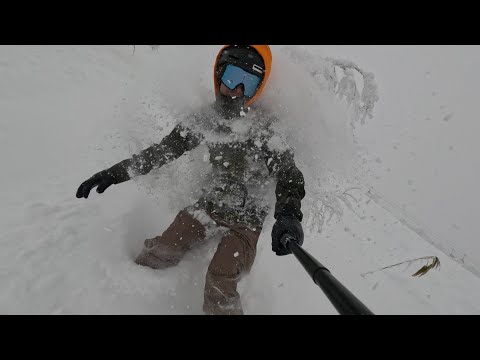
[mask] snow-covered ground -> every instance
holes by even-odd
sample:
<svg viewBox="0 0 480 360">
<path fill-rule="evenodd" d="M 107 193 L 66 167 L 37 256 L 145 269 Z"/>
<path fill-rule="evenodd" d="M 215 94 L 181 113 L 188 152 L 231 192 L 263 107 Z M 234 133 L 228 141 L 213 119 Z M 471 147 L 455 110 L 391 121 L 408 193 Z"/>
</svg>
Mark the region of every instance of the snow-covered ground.
<svg viewBox="0 0 480 360">
<path fill-rule="evenodd" d="M 75 198 L 77 187 L 91 175 L 126 158 L 157 141 L 171 129 L 179 115 L 214 100 L 212 85 L 213 60 L 220 46 L 161 46 L 156 51 L 144 46 L 104 46 L 0 46 L 0 157 L 2 168 L 0 199 L 0 314 L 201 314 L 204 276 L 215 246 L 213 242 L 189 254 L 176 268 L 158 271 L 138 266 L 133 261 L 145 239 L 160 234 L 183 206 L 193 199 L 192 173 L 204 171 L 202 149 L 146 176 L 108 189 L 102 196 L 93 191 L 88 200 Z M 376 314 L 480 314 L 480 267 L 480 246 L 475 222 L 480 204 L 474 183 L 479 176 L 476 87 L 480 79 L 476 67 L 480 59 L 480 47 L 474 46 L 272 46 L 274 66 L 271 81 L 264 95 L 266 103 L 280 109 L 297 150 L 296 158 L 307 179 L 307 198 L 304 202 L 305 248 Z M 274 217 L 268 216 L 252 272 L 239 284 L 246 314 L 337 314 L 334 308 L 293 256 L 276 257 L 270 248 L 270 232 Z M 289 54 L 305 50 L 317 60 L 331 57 L 352 61 L 375 76 L 379 99 L 364 125 L 357 121 L 352 129 L 345 101 L 325 93 Z M 421 277 L 410 276 L 424 264 L 419 262 L 361 276 L 378 268 L 425 256 L 438 256 L 442 266 Z M 349 187 L 359 187 L 349 192 L 359 201 L 350 208 L 330 194 L 341 194 Z M 331 220 L 319 227 L 322 204 L 331 205 L 336 212 Z M 368 189 L 381 197 L 367 196 Z"/>
</svg>

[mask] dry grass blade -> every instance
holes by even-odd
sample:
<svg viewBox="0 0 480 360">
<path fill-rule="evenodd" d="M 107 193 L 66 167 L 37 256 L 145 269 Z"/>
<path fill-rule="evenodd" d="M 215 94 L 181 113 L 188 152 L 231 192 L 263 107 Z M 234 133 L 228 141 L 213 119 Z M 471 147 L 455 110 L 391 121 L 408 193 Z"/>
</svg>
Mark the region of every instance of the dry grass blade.
<svg viewBox="0 0 480 360">
<path fill-rule="evenodd" d="M 434 268 L 439 268 L 440 266 L 440 262 L 438 258 L 436 257 L 434 257 L 430 260 L 433 260 L 431 264 L 427 264 L 425 265 L 415 273 L 411 276 L 415 277 L 419 277 L 424 275 L 430 270 Z"/>
<path fill-rule="evenodd" d="M 424 275 L 429 271 L 432 269 L 441 267 L 440 266 L 440 260 L 435 256 L 431 256 L 427 257 L 424 257 L 413 259 L 392 265 L 373 271 L 362 274 L 361 275 L 363 278 L 366 275 L 372 274 L 376 272 L 384 270 L 401 265 L 406 263 L 410 264 L 417 261 L 428 260 L 427 264 L 425 265 L 412 275 L 414 277 L 419 277 Z"/>
</svg>

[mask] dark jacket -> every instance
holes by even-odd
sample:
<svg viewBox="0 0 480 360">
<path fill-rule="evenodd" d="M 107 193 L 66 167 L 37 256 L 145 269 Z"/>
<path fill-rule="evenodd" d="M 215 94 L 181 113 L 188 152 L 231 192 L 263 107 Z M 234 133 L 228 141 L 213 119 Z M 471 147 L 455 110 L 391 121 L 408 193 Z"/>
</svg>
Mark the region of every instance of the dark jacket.
<svg viewBox="0 0 480 360">
<path fill-rule="evenodd" d="M 271 148 L 270 144 L 275 132 L 271 131 L 275 121 L 270 121 L 259 131 L 255 131 L 253 136 L 247 136 L 242 138 L 216 142 L 209 140 L 205 134 L 205 127 L 198 127 L 197 124 L 207 124 L 214 134 L 231 135 L 232 131 L 225 123 L 215 122 L 213 118 L 220 119 L 217 113 L 211 111 L 206 114 L 193 116 L 190 122 L 180 123 L 160 143 L 155 144 L 108 169 L 109 173 L 113 175 L 117 184 L 129 180 L 132 176 L 148 174 L 152 169 L 160 167 L 180 157 L 186 152 L 194 149 L 201 143 L 205 143 L 209 148 L 212 167 L 212 180 L 197 205 L 212 213 L 216 213 L 224 218 L 258 225 L 262 224 L 269 208 L 260 205 L 262 195 L 255 195 L 256 189 L 269 182 L 267 177 L 276 179 L 276 200 L 274 216 L 276 219 L 280 215 L 294 216 L 302 222 L 301 200 L 305 197 L 304 180 L 302 172 L 296 167 L 293 152 L 290 148 L 281 149 Z M 245 121 L 239 117 L 236 121 Z M 251 169 L 256 166 L 258 170 Z M 211 108 L 215 110 L 215 105 Z"/>
</svg>

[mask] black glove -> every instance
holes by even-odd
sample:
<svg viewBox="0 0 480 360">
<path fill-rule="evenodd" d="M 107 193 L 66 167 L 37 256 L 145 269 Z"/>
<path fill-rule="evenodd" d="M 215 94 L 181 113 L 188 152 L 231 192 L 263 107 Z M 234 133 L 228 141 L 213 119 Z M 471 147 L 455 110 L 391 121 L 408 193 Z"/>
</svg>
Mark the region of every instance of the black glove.
<svg viewBox="0 0 480 360">
<path fill-rule="evenodd" d="M 304 236 L 302 227 L 300 221 L 296 217 L 292 216 L 286 216 L 282 215 L 278 217 L 277 216 L 277 220 L 273 226 L 272 231 L 272 249 L 276 254 L 278 256 L 282 256 L 287 255 L 291 253 L 281 242 L 281 238 L 286 234 L 291 235 L 294 239 L 291 241 L 295 241 L 299 246 L 303 245 Z"/>
<path fill-rule="evenodd" d="M 97 185 L 97 193 L 102 193 L 111 185 L 116 183 L 115 178 L 110 171 L 104 170 L 92 176 L 92 177 L 81 184 L 78 189 L 76 195 L 77 198 L 83 198 L 87 199 L 91 190 Z"/>
</svg>

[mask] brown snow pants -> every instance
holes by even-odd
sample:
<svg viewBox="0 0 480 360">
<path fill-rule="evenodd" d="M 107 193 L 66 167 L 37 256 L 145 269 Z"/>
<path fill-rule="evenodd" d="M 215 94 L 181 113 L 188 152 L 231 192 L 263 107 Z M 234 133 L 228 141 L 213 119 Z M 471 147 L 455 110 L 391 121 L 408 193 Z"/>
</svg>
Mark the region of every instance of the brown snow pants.
<svg viewBox="0 0 480 360">
<path fill-rule="evenodd" d="M 257 242 L 261 232 L 260 228 L 251 229 L 244 224 L 228 224 L 210 214 L 210 218 L 214 220 L 217 225 L 229 228 L 221 240 L 207 270 L 204 294 L 203 312 L 208 315 L 242 315 L 243 311 L 239 294 L 237 290 L 237 284 L 240 279 L 241 275 L 249 272 L 255 259 Z M 204 225 L 187 211 L 182 209 L 178 214 L 171 225 L 165 230 L 161 236 L 145 240 L 144 248 L 137 258 L 135 263 L 155 269 L 164 269 L 178 264 L 186 252 L 206 239 L 206 229 Z"/>
</svg>

